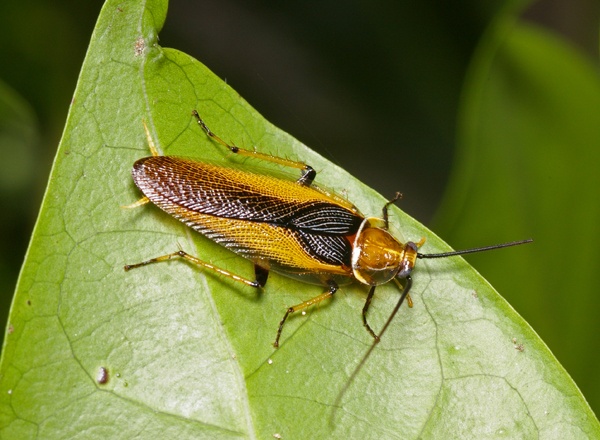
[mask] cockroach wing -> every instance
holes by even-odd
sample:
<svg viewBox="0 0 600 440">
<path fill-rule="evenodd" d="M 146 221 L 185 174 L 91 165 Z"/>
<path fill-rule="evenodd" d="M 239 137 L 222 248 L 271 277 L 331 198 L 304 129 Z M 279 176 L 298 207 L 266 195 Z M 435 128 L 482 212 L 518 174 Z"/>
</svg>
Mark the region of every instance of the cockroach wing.
<svg viewBox="0 0 600 440">
<path fill-rule="evenodd" d="M 234 168 L 229 168 L 172 156 L 154 156 L 138 160 L 134 165 L 132 173 L 135 183 L 147 198 L 163 210 L 218 243 L 255 262 L 267 262 L 268 267 L 287 274 L 315 274 L 320 278 L 324 278 L 319 274 L 332 274 L 351 276 L 350 263 L 354 236 L 364 218 L 352 204 L 317 188 L 304 186 L 296 182 Z"/>
</svg>

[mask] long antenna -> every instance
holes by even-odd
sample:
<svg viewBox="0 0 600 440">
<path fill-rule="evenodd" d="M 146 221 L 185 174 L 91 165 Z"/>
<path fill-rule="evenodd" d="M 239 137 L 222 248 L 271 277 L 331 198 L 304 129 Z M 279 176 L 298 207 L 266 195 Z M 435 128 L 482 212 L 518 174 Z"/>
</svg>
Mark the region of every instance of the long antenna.
<svg viewBox="0 0 600 440">
<path fill-rule="evenodd" d="M 406 284 L 396 305 L 386 321 L 382 329 L 376 339 L 375 338 L 368 350 L 351 374 L 343 387 L 338 394 L 333 404 L 333 410 L 329 422 L 331 427 L 334 425 L 334 421 L 337 411 L 341 406 L 342 399 L 347 391 L 373 351 L 390 324 L 402 305 L 412 286 L 412 279 L 409 274 L 406 278 Z"/>
<path fill-rule="evenodd" d="M 422 259 L 443 258 L 447 257 L 479 252 L 491 250 L 519 245 L 533 242 L 533 239 L 528 239 L 524 240 L 516 241 L 505 243 L 482 247 L 463 250 L 457 251 L 453 251 L 441 253 L 429 254 L 425 254 L 417 253 L 417 258 Z"/>
<path fill-rule="evenodd" d="M 341 401 L 352 383 L 365 364 L 384 334 L 402 305 L 412 286 L 412 279 L 410 275 L 406 277 L 406 284 L 396 305 L 386 321 L 378 336 L 372 343 L 367 351 L 359 363 L 355 368 L 349 377 L 344 386 L 338 394 L 333 404 L 333 410 L 329 419 L 330 426 L 333 426 L 337 411 L 341 406 Z M 421 259 L 434 258 L 442 258 L 479 252 L 514 246 L 533 242 L 533 239 L 528 239 L 524 240 L 516 241 L 506 243 L 482 247 L 463 250 L 432 254 L 425 254 L 417 253 L 417 258 Z M 396 277 L 394 280 L 399 283 Z"/>
</svg>

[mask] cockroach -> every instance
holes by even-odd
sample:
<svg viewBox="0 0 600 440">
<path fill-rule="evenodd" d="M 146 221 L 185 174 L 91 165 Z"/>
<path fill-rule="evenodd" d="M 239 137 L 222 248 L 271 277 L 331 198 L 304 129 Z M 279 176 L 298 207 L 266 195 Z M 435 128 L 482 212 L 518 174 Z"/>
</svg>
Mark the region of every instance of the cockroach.
<svg viewBox="0 0 600 440">
<path fill-rule="evenodd" d="M 271 270 L 310 283 L 323 285 L 326 289 L 322 294 L 288 308 L 278 326 L 274 346 L 278 348 L 285 322 L 290 315 L 333 296 L 342 285 L 356 281 L 370 287 L 362 313 L 363 326 L 374 339 L 373 348 L 380 339 L 405 299 L 411 304 L 409 294 L 412 284 L 411 274 L 418 259 L 450 257 L 529 243 L 530 239 L 465 250 L 423 255 L 418 250 L 424 241 L 402 243 L 389 232 L 388 208 L 402 196 L 399 192 L 382 207 L 382 217 L 364 217 L 352 203 L 332 192 L 312 184 L 317 174 L 312 167 L 304 163 L 241 148 L 227 143 L 209 129 L 196 110 L 191 113 L 207 136 L 233 153 L 301 170 L 300 178 L 294 180 L 172 156 L 159 156 L 146 127 L 146 133 L 152 155 L 138 160 L 133 165 L 132 176 L 143 197 L 130 208 L 150 202 L 188 226 L 250 261 L 254 264 L 255 280 L 244 278 L 191 255 L 182 250 L 123 267 L 126 271 L 149 264 L 180 257 L 199 267 L 213 271 L 253 288 L 264 288 Z M 394 281 L 401 290 L 401 296 L 379 334 L 367 323 L 367 313 L 377 286 Z"/>
</svg>

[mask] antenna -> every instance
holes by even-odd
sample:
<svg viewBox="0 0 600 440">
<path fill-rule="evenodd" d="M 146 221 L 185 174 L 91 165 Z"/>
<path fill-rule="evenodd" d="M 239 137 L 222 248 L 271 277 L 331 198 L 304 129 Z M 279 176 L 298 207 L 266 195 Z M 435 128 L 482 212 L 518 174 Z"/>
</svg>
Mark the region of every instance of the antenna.
<svg viewBox="0 0 600 440">
<path fill-rule="evenodd" d="M 359 363 L 355 368 L 349 377 L 347 382 L 338 394 L 333 404 L 333 410 L 330 417 L 330 426 L 333 426 L 336 413 L 341 406 L 342 399 L 360 371 L 374 350 L 394 318 L 408 294 L 412 286 L 412 279 L 409 274 L 405 279 L 405 285 L 401 295 L 396 305 L 389 316 L 380 332 L 372 343 L 367 351 Z M 488 246 L 462 250 L 431 254 L 425 254 L 417 253 L 417 258 L 422 259 L 442 258 L 467 254 L 515 246 L 533 242 L 533 239 L 527 239 L 516 241 Z"/>
<path fill-rule="evenodd" d="M 463 250 L 446 252 L 442 253 L 429 254 L 425 254 L 417 253 L 417 258 L 421 259 L 425 259 L 442 258 L 473 253 L 480 252 L 519 245 L 533 242 L 533 239 L 526 239 L 524 240 L 516 241 L 505 243 L 482 247 Z"/>
</svg>

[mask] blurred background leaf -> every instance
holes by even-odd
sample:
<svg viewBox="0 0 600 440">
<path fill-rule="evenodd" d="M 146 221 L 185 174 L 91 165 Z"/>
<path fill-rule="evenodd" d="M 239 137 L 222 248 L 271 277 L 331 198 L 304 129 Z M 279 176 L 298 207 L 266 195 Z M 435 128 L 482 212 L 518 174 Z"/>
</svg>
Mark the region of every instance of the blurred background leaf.
<svg viewBox="0 0 600 440">
<path fill-rule="evenodd" d="M 0 80 L 0 206 L 4 207 L 0 220 L 0 287 L 3 291 L 0 295 L 0 325 L 4 328 L 14 286 L 16 273 L 22 261 L 23 251 L 31 235 L 31 225 L 35 212 L 30 200 L 35 190 L 39 171 L 45 176 L 47 172 L 47 164 L 40 164 L 36 156 L 40 141 L 35 113 L 23 97 L 5 83 Z"/>
<path fill-rule="evenodd" d="M 572 46 L 540 27 L 516 21 L 511 13 L 499 17 L 484 39 L 473 60 L 462 103 L 456 166 L 434 229 L 452 243 L 484 242 L 493 234 L 501 241 L 530 235 L 536 242 L 524 251 L 522 260 L 516 262 L 505 252 L 488 259 L 475 254 L 470 260 L 552 347 L 554 353 L 595 405 L 599 404 L 600 328 L 597 312 L 600 308 L 600 281 L 597 276 L 600 266 L 600 79 L 598 67 Z"/>
<path fill-rule="evenodd" d="M 405 192 L 402 208 L 425 223 L 432 218 L 442 198 L 453 162 L 456 166 L 447 204 L 436 218 L 440 234 L 457 248 L 513 239 L 505 225 L 488 227 L 481 208 L 474 214 L 456 189 L 473 188 L 468 184 L 458 184 L 454 179 L 461 175 L 475 182 L 474 171 L 462 172 L 461 163 L 471 160 L 462 153 L 453 161 L 459 99 L 465 75 L 479 41 L 505 1 L 414 2 L 406 5 L 391 1 L 368 4 L 327 1 L 315 5 L 259 1 L 201 1 L 181 0 L 172 3 L 161 43 L 181 49 L 202 60 L 230 83 L 269 120 L 321 152 L 382 193 Z M 0 3 L 0 58 L 0 76 L 35 112 L 27 131 L 34 133 L 39 119 L 41 143 L 34 140 L 34 170 L 26 196 L 6 195 L 4 211 L 21 212 L 16 218 L 2 215 L 2 305 L 10 298 L 62 128 L 83 56 L 102 1 L 8 1 Z M 554 174 L 557 149 L 549 149 L 547 162 L 540 153 L 532 179 L 542 174 L 546 162 L 550 190 L 567 187 L 552 213 L 552 224 L 547 223 L 547 195 L 532 203 L 527 216 L 517 211 L 519 233 L 536 238 L 535 251 L 528 251 L 525 261 L 510 260 L 511 273 L 493 274 L 482 266 L 508 267 L 490 255 L 474 261 L 507 298 L 513 286 L 534 286 L 537 293 L 510 299 L 567 367 L 596 411 L 600 406 L 600 387 L 598 374 L 587 374 L 585 368 L 598 364 L 598 350 L 589 345 L 588 338 L 578 339 L 578 326 L 597 336 L 593 321 L 596 311 L 591 305 L 596 291 L 591 266 L 599 260 L 591 257 L 558 269 L 555 259 L 549 265 L 530 252 L 549 251 L 547 236 L 559 247 L 567 239 L 575 240 L 574 255 L 589 256 L 597 235 L 585 235 L 591 226 L 578 229 L 575 219 L 592 221 L 594 212 L 583 195 L 565 202 L 572 174 Z M 543 24 L 555 37 L 544 36 L 535 47 L 557 47 L 563 59 L 578 58 L 577 64 L 597 66 L 599 5 L 595 0 L 543 0 L 519 14 L 521 21 Z M 517 73 L 508 96 L 540 91 L 518 82 L 524 62 L 517 59 Z M 577 144 L 597 150 L 598 137 L 582 141 Z M 511 61 L 525 30 L 517 32 L 515 47 L 506 54 Z M 469 120 L 469 92 L 465 92 L 463 121 Z M 585 163 L 579 178 L 593 180 Z M 518 203 L 515 199 L 509 208 L 496 204 L 504 215 Z M 531 194 L 537 195 L 541 185 L 531 181 Z M 506 186 L 506 179 L 494 179 L 500 189 Z M 584 112 L 591 117 L 598 112 L 595 106 Z M 460 145 L 473 145 L 462 134 Z M 15 165 L 19 155 L 7 154 Z M 508 289 L 501 286 L 504 279 L 511 284 Z M 460 236 L 460 223 L 468 229 Z M 573 228 L 555 228 L 562 223 Z M 496 193 L 486 186 L 487 194 Z M 547 125 L 556 124 L 556 116 Z"/>
</svg>

